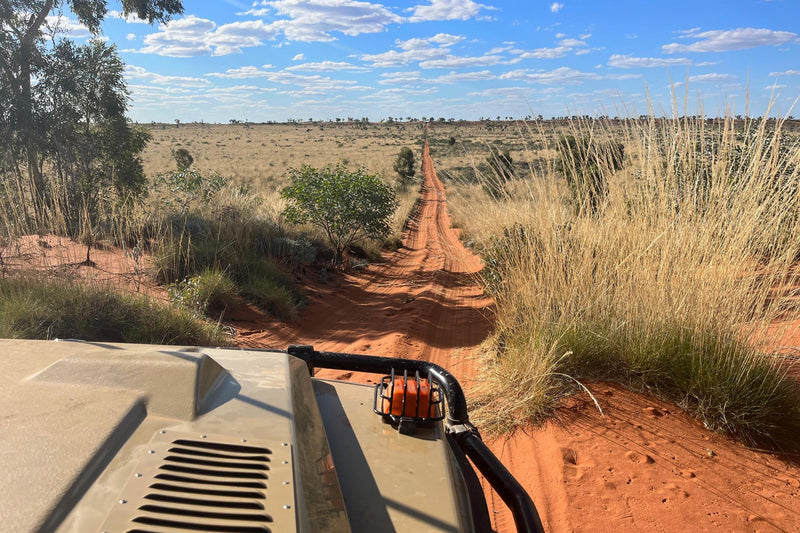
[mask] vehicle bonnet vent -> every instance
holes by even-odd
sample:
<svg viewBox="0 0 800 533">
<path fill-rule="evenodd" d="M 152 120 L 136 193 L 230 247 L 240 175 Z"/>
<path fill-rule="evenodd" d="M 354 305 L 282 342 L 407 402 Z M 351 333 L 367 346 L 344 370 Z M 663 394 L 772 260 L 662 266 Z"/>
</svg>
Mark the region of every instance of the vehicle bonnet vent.
<svg viewBox="0 0 800 533">
<path fill-rule="evenodd" d="M 116 502 L 101 531 L 136 533 L 172 533 L 176 531 L 197 532 L 261 533 L 296 530 L 290 446 L 283 443 L 251 443 L 246 440 L 200 435 L 170 434 L 165 430 L 158 433 L 144 452 L 144 457 Z"/>
</svg>

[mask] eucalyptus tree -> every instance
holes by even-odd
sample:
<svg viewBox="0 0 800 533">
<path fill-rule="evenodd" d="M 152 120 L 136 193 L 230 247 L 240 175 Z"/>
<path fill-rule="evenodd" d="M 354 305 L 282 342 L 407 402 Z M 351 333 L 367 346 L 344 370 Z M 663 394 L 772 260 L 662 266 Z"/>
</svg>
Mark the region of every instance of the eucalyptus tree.
<svg viewBox="0 0 800 533">
<path fill-rule="evenodd" d="M 96 182 L 88 171 L 93 155 L 105 159 L 118 170 L 136 166 L 123 158 L 137 155 L 135 137 L 126 123 L 127 96 L 120 60 L 114 47 L 95 41 L 79 48 L 66 38 L 58 16 L 68 10 L 95 36 L 99 34 L 101 25 L 108 13 L 108 2 L 104 0 L 0 0 L 0 135 L 0 170 L 3 174 L 3 189 L 7 191 L 9 175 L 17 178 L 18 201 L 31 205 L 36 214 L 54 209 L 52 167 L 61 179 L 74 170 L 82 175 L 72 181 L 83 179 L 87 186 Z M 122 13 L 151 22 L 164 21 L 182 12 L 181 0 L 121 0 Z M 113 131 L 129 144 L 116 152 L 93 148 L 95 154 L 89 154 L 89 136 L 99 142 Z M 74 154 L 75 162 L 64 158 L 72 144 L 84 146 Z M 68 137 L 74 125 L 83 124 L 83 135 Z"/>
</svg>

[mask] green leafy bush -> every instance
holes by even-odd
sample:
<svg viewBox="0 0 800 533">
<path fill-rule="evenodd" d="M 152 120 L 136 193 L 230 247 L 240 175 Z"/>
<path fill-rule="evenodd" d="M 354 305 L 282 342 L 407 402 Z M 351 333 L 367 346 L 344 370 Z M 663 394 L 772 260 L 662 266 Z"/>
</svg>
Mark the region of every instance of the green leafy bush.
<svg viewBox="0 0 800 533">
<path fill-rule="evenodd" d="M 393 168 L 398 175 L 398 181 L 401 190 L 405 191 L 413 179 L 416 172 L 415 165 L 415 160 L 413 151 L 407 147 L 403 147 L 394 163 Z"/>
<path fill-rule="evenodd" d="M 310 224 L 320 227 L 325 233 L 336 252 L 337 261 L 341 262 L 344 250 L 360 238 L 382 239 L 391 234 L 391 218 L 397 206 L 394 190 L 383 182 L 380 177 L 361 168 L 355 171 L 349 170 L 340 162 L 334 166 L 328 165 L 319 169 L 306 165 L 290 171 L 291 184 L 281 191 L 281 196 L 289 202 L 283 213 L 289 222 L 296 224 Z"/>
<path fill-rule="evenodd" d="M 187 169 L 191 166 L 194 161 L 194 158 L 186 148 L 178 148 L 177 150 L 173 151 L 172 155 L 176 162 L 177 170 L 179 171 L 183 171 Z"/>
</svg>

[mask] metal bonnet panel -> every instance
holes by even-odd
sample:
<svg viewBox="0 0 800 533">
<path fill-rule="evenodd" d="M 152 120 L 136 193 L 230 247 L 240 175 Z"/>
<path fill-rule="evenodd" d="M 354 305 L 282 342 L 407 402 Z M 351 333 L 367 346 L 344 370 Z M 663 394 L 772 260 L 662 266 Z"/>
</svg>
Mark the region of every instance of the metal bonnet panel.
<svg viewBox="0 0 800 533">
<path fill-rule="evenodd" d="M 224 436 L 185 433 L 162 430 L 155 435 L 149 446 L 141 449 L 141 458 L 132 475 L 103 524 L 101 531 L 109 533 L 130 533 L 219 532 L 242 533 L 297 532 L 291 446 L 287 443 L 260 441 L 256 442 Z"/>
</svg>

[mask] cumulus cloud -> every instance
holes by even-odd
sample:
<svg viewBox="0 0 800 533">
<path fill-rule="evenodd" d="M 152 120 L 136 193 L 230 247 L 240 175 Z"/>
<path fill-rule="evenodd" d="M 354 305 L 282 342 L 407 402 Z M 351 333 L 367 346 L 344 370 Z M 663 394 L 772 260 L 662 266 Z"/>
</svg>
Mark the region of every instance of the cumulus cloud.
<svg viewBox="0 0 800 533">
<path fill-rule="evenodd" d="M 459 57 L 451 55 L 445 57 L 440 59 L 434 59 L 422 61 L 419 64 L 420 67 L 425 69 L 444 68 L 467 68 L 481 66 L 489 66 L 496 65 L 502 62 L 504 58 L 498 55 L 489 55 L 470 57 Z"/>
<path fill-rule="evenodd" d="M 457 72 L 453 71 L 447 74 L 432 78 L 426 78 L 422 76 L 421 72 L 417 71 L 396 72 L 381 74 L 382 79 L 378 83 L 381 85 L 389 85 L 412 86 L 422 84 L 450 84 L 474 81 L 481 81 L 495 79 L 496 75 L 486 69 L 482 71 L 466 72 Z"/>
<path fill-rule="evenodd" d="M 431 61 L 439 59 L 443 60 L 451 56 L 451 46 L 461 41 L 463 37 L 441 33 L 429 38 L 415 38 L 404 41 L 395 41 L 398 49 L 376 54 L 361 55 L 360 59 L 369 62 L 375 67 L 400 67 L 413 62 Z"/>
<path fill-rule="evenodd" d="M 299 91 L 292 91 L 298 94 L 322 94 L 329 92 L 348 90 L 368 90 L 368 87 L 359 86 L 357 81 L 350 80 L 334 79 L 329 77 L 318 75 L 309 76 L 296 74 L 292 72 L 271 70 L 272 65 L 265 65 L 261 67 L 249 66 L 232 69 L 222 72 L 208 73 L 204 76 L 228 79 L 244 79 L 263 78 L 270 82 L 281 85 L 289 85 L 301 87 Z"/>
<path fill-rule="evenodd" d="M 697 40 L 689 44 L 671 43 L 662 46 L 662 50 L 666 53 L 699 52 L 720 52 L 745 49 L 761 46 L 777 46 L 792 43 L 799 42 L 798 34 L 786 31 L 777 31 L 761 28 L 739 28 L 731 30 L 715 30 L 700 32 L 698 27 L 693 29 L 680 32 L 681 38 Z"/>
<path fill-rule="evenodd" d="M 553 2 L 550 6 L 550 10 L 552 13 L 556 13 L 560 11 L 564 6 L 564 4 L 557 2 Z"/>
<path fill-rule="evenodd" d="M 126 35 L 126 39 L 129 40 L 134 40 L 136 39 L 136 35 L 133 33 L 129 33 Z"/>
<path fill-rule="evenodd" d="M 528 59 L 532 58 L 539 59 L 550 59 L 561 58 L 573 50 L 571 48 L 562 46 L 550 48 L 541 48 L 520 53 L 518 57 L 521 59 Z"/>
<path fill-rule="evenodd" d="M 107 15 L 108 17 L 121 19 L 125 21 L 130 24 L 149 24 L 148 20 L 138 18 L 135 14 L 130 14 L 126 16 L 123 12 L 116 10 L 110 10 Z"/>
<path fill-rule="evenodd" d="M 472 81 L 482 81 L 495 79 L 496 77 L 491 71 L 483 70 L 484 71 L 466 72 L 461 73 L 455 72 L 451 72 L 448 74 L 440 76 L 429 81 L 432 83 L 451 84 Z"/>
<path fill-rule="evenodd" d="M 507 72 L 501 75 L 499 79 L 510 80 L 519 80 L 534 83 L 553 85 L 567 85 L 580 84 L 590 80 L 597 80 L 601 77 L 594 73 L 589 73 L 580 71 L 567 67 L 560 67 L 551 71 L 535 70 L 516 70 Z"/>
<path fill-rule="evenodd" d="M 190 15 L 184 18 L 175 20 L 159 26 L 159 32 L 147 35 L 144 39 L 145 46 L 138 52 L 174 57 L 194 57 L 208 54 L 217 55 L 227 55 L 241 52 L 242 48 L 261 46 L 265 40 L 274 40 L 277 31 L 262 21 L 241 21 L 217 26 L 213 21 Z"/>
<path fill-rule="evenodd" d="M 282 31 L 287 39 L 292 41 L 315 42 L 332 41 L 336 39 L 331 33 L 336 32 L 351 36 L 355 36 L 366 33 L 377 33 L 385 31 L 389 24 L 404 22 L 404 18 L 392 12 L 380 4 L 351 0 L 276 0 L 272 1 L 262 1 L 258 5 L 269 7 L 265 9 L 253 9 L 244 13 L 261 17 L 269 11 L 288 18 L 277 20 L 270 25 L 273 29 Z"/>
<path fill-rule="evenodd" d="M 562 46 L 572 48 L 584 47 L 587 46 L 586 41 L 570 38 L 560 40 L 559 45 Z"/>
<path fill-rule="evenodd" d="M 305 57 L 303 53 L 299 53 L 292 58 L 292 61 L 301 61 L 305 59 Z"/>
<path fill-rule="evenodd" d="M 317 62 L 305 63 L 288 67 L 284 70 L 291 71 L 365 71 L 369 69 L 351 64 L 352 63 L 342 62 L 324 61 L 322 62 Z"/>
<path fill-rule="evenodd" d="M 271 65 L 264 65 L 263 67 L 249 66 L 245 66 L 226 70 L 225 72 L 220 73 L 218 72 L 205 74 L 205 76 L 235 79 L 244 79 L 265 77 L 273 71 L 265 70 L 271 68 Z"/>
<path fill-rule="evenodd" d="M 382 78 L 378 83 L 381 85 L 415 85 L 424 81 L 424 79 L 419 71 L 402 71 L 398 72 L 384 73 L 379 76 Z"/>
<path fill-rule="evenodd" d="M 609 57 L 608 66 L 627 69 L 632 68 L 641 68 L 664 67 L 684 65 L 692 65 L 692 60 L 685 58 L 662 58 L 640 57 L 635 57 L 628 55 L 614 54 Z"/>
<path fill-rule="evenodd" d="M 524 51 L 518 50 L 514 52 L 518 54 L 518 59 L 554 59 L 563 57 L 572 51 L 577 55 L 582 55 L 591 52 L 591 49 L 586 48 L 587 44 L 585 40 L 592 36 L 590 34 L 582 35 L 582 39 L 567 38 L 565 34 L 560 33 L 555 36 L 559 39 L 557 46 L 548 48 L 540 48 L 529 51 Z"/>
<path fill-rule="evenodd" d="M 61 15 L 52 15 L 46 17 L 45 22 L 46 25 L 52 32 L 57 33 L 63 36 L 74 38 L 83 38 L 90 37 L 92 34 L 85 26 L 67 16 Z"/>
<path fill-rule="evenodd" d="M 478 15 L 481 10 L 490 9 L 494 9 L 492 7 L 480 4 L 470 0 L 427 0 L 431 3 L 428 5 L 419 5 L 410 9 L 414 12 L 408 21 L 413 22 L 434 21 L 447 20 L 468 20 Z"/>
<path fill-rule="evenodd" d="M 138 80 L 158 85 L 166 85 L 184 87 L 202 87 L 207 86 L 211 83 L 207 79 L 201 78 L 163 75 L 152 72 L 142 67 L 131 65 L 126 65 L 124 72 L 125 78 L 129 80 Z"/>
<path fill-rule="evenodd" d="M 689 82 L 725 82 L 737 80 L 735 76 L 729 74 L 715 73 L 708 73 L 710 74 L 694 75 L 689 77 Z"/>
</svg>

